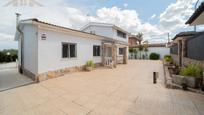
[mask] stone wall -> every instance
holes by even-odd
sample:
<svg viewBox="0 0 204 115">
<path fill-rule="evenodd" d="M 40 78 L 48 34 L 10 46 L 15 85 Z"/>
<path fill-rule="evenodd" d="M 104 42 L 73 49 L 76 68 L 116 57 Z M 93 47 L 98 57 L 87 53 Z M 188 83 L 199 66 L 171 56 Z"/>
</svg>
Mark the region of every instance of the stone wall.
<svg viewBox="0 0 204 115">
<path fill-rule="evenodd" d="M 197 64 L 201 65 L 204 70 L 204 61 L 200 61 L 188 58 L 184 57 L 183 58 L 183 63 L 184 65 L 193 64 Z"/>
<path fill-rule="evenodd" d="M 83 66 L 79 66 L 68 68 L 60 69 L 55 71 L 51 71 L 37 75 L 36 77 L 38 82 L 44 81 L 49 79 L 58 77 L 62 76 L 66 74 L 80 71 L 84 71 L 85 69 L 85 65 Z M 101 65 L 101 63 L 98 63 L 93 66 L 95 67 L 100 67 Z"/>
</svg>

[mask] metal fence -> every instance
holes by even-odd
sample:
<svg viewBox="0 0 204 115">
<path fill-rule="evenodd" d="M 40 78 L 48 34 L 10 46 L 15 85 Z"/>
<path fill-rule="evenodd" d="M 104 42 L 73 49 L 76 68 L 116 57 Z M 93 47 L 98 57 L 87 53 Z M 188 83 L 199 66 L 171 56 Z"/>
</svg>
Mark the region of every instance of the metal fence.
<svg viewBox="0 0 204 115">
<path fill-rule="evenodd" d="M 193 37 L 194 38 L 189 38 L 186 43 L 187 47 L 187 57 L 192 59 L 199 60 L 204 60 L 204 32 L 203 32 L 199 34 Z"/>
<path fill-rule="evenodd" d="M 170 51 L 171 54 L 177 54 L 178 56 L 178 44 L 175 44 L 171 46 Z"/>
</svg>

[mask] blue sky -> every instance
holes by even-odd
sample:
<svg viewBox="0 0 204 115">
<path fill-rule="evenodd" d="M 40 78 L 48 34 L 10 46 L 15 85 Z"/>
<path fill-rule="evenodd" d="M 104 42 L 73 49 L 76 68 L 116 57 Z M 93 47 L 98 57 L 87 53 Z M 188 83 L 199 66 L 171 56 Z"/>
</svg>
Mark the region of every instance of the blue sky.
<svg viewBox="0 0 204 115">
<path fill-rule="evenodd" d="M 115 6 L 126 9 L 126 8 L 131 9 L 133 9 L 137 11 L 139 15 L 140 18 L 144 21 L 149 21 L 149 18 L 154 14 L 158 15 L 166 9 L 170 4 L 175 2 L 176 0 L 141 0 L 97 0 L 99 1 L 91 0 L 69 0 L 66 2 L 72 5 L 70 6 L 79 7 L 80 5 L 81 9 L 89 9 L 90 13 L 94 15 L 96 14 L 95 10 L 100 8 L 103 7 L 111 7 Z M 127 4 L 127 7 L 124 7 L 124 4 Z"/>
<path fill-rule="evenodd" d="M 14 41 L 15 29 L 15 12 L 18 12 L 22 14 L 21 19 L 33 18 L 37 18 L 43 21 L 75 29 L 78 29 L 90 21 L 97 22 L 111 23 L 116 25 L 134 34 L 140 32 L 144 33 L 144 39 L 149 41 L 150 43 L 154 43 L 167 42 L 167 33 L 170 33 L 170 37 L 174 37 L 177 32 L 184 31 L 190 31 L 194 28 L 185 25 L 186 20 L 191 16 L 194 11 L 194 5 L 197 0 L 55 0 L 51 1 L 45 0 L 35 0 L 43 5 L 43 7 L 33 6 L 35 7 L 23 6 L 25 7 L 19 6 L 15 7 L 11 6 L 2 7 L 10 0 L 3 0 L 0 4 L 0 11 L 0 50 L 10 48 L 17 48 L 17 42 Z M 198 30 L 204 30 L 204 27 L 198 27 Z"/>
</svg>

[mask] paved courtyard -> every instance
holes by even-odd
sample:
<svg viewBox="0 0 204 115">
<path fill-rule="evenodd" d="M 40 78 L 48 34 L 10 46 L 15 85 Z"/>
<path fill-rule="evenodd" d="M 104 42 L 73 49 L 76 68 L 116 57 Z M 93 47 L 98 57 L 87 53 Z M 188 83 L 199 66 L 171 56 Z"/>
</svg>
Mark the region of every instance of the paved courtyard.
<svg viewBox="0 0 204 115">
<path fill-rule="evenodd" d="M 5 64 L 0 64 L 0 91 L 2 91 L 17 87 L 24 85 L 30 84 L 34 82 L 33 80 L 25 76 L 18 73 L 18 68 L 16 67 L 16 63 L 9 63 Z"/>
<path fill-rule="evenodd" d="M 115 69 L 106 69 L 102 68 L 89 72 L 79 72 L 65 75 L 65 76 L 49 80 L 43 82 L 22 87 L 2 92 L 0 92 L 0 115 L 70 115 L 204 115 L 204 96 L 199 94 L 184 91 L 180 90 L 166 89 L 163 83 L 163 71 L 162 62 L 158 61 L 129 61 L 129 64 L 125 65 L 120 65 Z M 152 71 L 158 71 L 160 76 L 157 84 L 152 83 Z"/>
</svg>

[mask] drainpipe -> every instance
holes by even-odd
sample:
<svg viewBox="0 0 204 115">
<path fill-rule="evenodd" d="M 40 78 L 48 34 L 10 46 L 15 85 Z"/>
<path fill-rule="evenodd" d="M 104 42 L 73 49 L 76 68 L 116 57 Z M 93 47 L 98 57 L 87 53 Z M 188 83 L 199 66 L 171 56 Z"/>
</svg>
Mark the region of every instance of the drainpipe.
<svg viewBox="0 0 204 115">
<path fill-rule="evenodd" d="M 197 0 L 196 4 L 195 5 L 195 11 L 196 11 L 199 0 Z M 196 25 L 194 25 L 194 30 L 196 33 Z"/>
<path fill-rule="evenodd" d="M 20 55 L 21 59 L 20 64 L 21 62 L 19 69 L 19 71 L 22 75 L 23 73 L 23 64 L 24 66 L 23 59 L 23 47 L 24 39 L 23 41 L 24 36 L 22 30 L 21 31 L 19 23 L 19 19 L 21 15 L 22 14 L 16 13 L 16 28 L 17 30 L 20 34 L 20 41 L 21 39 L 20 43 L 21 41 L 20 48 L 21 51 L 20 52 L 21 57 Z"/>
</svg>

